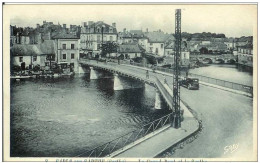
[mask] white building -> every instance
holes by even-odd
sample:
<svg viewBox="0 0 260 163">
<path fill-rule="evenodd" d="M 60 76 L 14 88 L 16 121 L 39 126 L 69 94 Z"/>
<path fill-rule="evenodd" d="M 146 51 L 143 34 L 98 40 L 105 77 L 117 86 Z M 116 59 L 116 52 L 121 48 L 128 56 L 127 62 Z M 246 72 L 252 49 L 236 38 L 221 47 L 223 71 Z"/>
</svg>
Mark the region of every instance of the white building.
<svg viewBox="0 0 260 163">
<path fill-rule="evenodd" d="M 148 38 L 148 42 L 146 48 L 146 52 L 155 54 L 159 56 L 164 56 L 165 52 L 164 53 L 166 43 L 169 41 L 173 41 L 174 40 L 174 36 L 170 34 L 164 34 L 166 33 L 159 31 L 155 31 L 157 32 L 149 32 L 144 35 Z"/>
<path fill-rule="evenodd" d="M 112 26 L 107 24 L 102 21 L 95 22 L 91 21 L 89 21 L 88 24 L 84 24 L 86 25 L 82 27 L 80 37 L 80 45 L 81 45 L 80 49 L 80 53 L 86 54 L 90 54 L 91 56 L 95 56 L 95 54 L 100 54 L 101 50 L 101 47 L 102 43 L 111 42 L 117 42 L 117 36 L 116 23 L 113 23 Z"/>
</svg>

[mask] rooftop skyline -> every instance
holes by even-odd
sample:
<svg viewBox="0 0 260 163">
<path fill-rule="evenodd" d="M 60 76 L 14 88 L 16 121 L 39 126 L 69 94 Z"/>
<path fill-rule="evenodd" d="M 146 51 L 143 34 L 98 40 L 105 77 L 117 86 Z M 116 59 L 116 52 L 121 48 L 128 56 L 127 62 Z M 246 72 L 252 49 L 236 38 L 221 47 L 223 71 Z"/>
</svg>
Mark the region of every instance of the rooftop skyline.
<svg viewBox="0 0 260 163">
<path fill-rule="evenodd" d="M 182 9 L 182 32 L 195 33 L 207 32 L 216 33 L 224 33 L 228 37 L 253 36 L 253 29 L 256 28 L 257 9 L 257 5 L 93 5 L 87 4 L 89 5 L 18 5 L 8 5 L 8 13 L 10 16 L 10 24 L 22 27 L 36 27 L 36 24 L 42 24 L 43 21 L 52 22 L 55 24 L 67 24 L 67 28 L 71 24 L 76 25 L 80 25 L 84 22 L 91 21 L 103 21 L 108 24 L 116 23 L 117 30 L 122 32 L 125 27 L 128 30 L 134 29 L 146 31 L 146 27 L 151 31 L 157 31 L 160 29 L 165 32 L 170 33 L 174 33 L 175 13 L 175 9 L 179 8 Z"/>
</svg>

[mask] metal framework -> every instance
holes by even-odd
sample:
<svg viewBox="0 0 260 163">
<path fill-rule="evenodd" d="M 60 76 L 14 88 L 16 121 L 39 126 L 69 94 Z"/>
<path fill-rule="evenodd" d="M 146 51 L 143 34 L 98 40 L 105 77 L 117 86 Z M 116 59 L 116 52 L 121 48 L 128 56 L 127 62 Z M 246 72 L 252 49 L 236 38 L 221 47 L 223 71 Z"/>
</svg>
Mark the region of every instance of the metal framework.
<svg viewBox="0 0 260 163">
<path fill-rule="evenodd" d="M 178 128 L 181 127 L 181 123 L 180 108 L 180 85 L 179 81 L 180 69 L 179 64 L 180 64 L 181 46 L 181 9 L 176 9 L 175 14 L 175 46 L 174 63 L 173 82 L 173 105 L 175 114 L 174 115 L 173 126 L 174 128 Z"/>
</svg>

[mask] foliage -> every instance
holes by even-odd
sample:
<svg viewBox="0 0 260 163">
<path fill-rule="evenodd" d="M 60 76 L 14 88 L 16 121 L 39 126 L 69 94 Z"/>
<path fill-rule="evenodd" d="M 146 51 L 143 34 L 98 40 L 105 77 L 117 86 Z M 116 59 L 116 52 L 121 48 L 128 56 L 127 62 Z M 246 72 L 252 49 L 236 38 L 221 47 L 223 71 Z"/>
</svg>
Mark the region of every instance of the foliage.
<svg viewBox="0 0 260 163">
<path fill-rule="evenodd" d="M 200 50 L 200 53 L 203 54 L 208 54 L 208 49 L 206 47 L 202 47 Z"/>
<path fill-rule="evenodd" d="M 33 67 L 33 71 L 39 71 L 40 69 L 40 65 L 37 65 Z"/>
<path fill-rule="evenodd" d="M 103 43 L 101 49 L 102 50 L 101 55 L 103 57 L 107 55 L 108 54 L 112 53 L 116 53 L 117 52 L 118 44 L 115 42 L 105 42 L 107 43 Z"/>
</svg>

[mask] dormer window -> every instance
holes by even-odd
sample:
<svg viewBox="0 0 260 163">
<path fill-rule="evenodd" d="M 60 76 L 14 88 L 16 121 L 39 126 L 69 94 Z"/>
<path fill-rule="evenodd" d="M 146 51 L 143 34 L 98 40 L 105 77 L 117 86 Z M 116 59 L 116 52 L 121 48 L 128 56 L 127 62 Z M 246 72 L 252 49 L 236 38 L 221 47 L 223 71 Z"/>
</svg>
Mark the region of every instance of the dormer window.
<svg viewBox="0 0 260 163">
<path fill-rule="evenodd" d="M 101 31 L 101 29 L 99 28 L 97 28 L 97 32 L 100 33 Z"/>
</svg>

